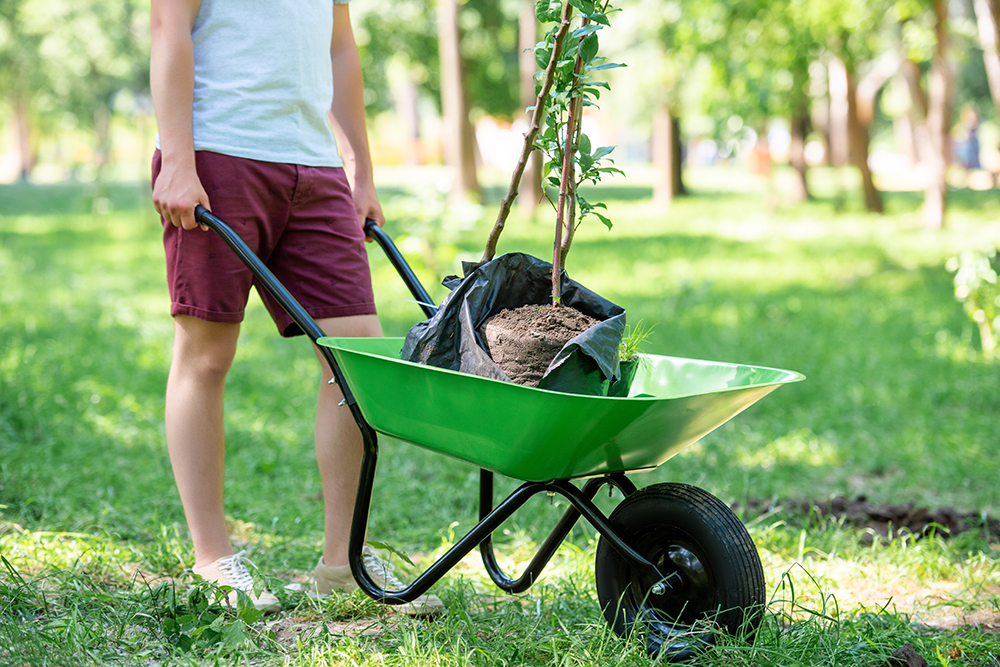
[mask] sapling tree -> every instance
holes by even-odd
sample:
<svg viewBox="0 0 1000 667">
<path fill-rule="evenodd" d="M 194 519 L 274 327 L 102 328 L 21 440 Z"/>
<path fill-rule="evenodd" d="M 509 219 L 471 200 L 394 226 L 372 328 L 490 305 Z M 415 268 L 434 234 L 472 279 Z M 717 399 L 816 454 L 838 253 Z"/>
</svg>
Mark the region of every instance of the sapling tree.
<svg viewBox="0 0 1000 667">
<path fill-rule="evenodd" d="M 985 360 L 992 361 L 995 357 L 995 351 L 1000 333 L 1000 277 L 1000 257 L 995 246 L 982 251 L 966 251 L 948 260 L 946 267 L 955 273 L 954 282 L 956 299 L 962 303 L 966 312 L 979 329 L 981 345 Z"/>
<path fill-rule="evenodd" d="M 604 174 L 622 172 L 611 165 L 610 155 L 614 147 L 606 146 L 594 147 L 582 128 L 583 110 L 597 104 L 602 90 L 611 89 L 606 81 L 597 80 L 601 73 L 624 65 L 611 62 L 599 55 L 599 31 L 610 26 L 610 15 L 615 11 L 607 0 L 536 0 L 536 18 L 543 24 L 554 24 L 534 47 L 536 61 L 541 69 L 536 75 L 536 100 L 520 156 L 482 258 L 483 263 L 494 258 L 500 234 L 503 230 L 531 152 L 537 149 L 544 153 L 543 182 L 558 192 L 553 204 L 555 215 L 555 232 L 553 248 L 552 295 L 553 306 L 561 301 L 560 275 L 577 227 L 587 216 L 594 216 L 610 229 L 613 223 L 603 212 L 607 206 L 600 202 L 590 202 L 580 195 L 578 189 L 585 182 L 598 183 Z"/>
</svg>

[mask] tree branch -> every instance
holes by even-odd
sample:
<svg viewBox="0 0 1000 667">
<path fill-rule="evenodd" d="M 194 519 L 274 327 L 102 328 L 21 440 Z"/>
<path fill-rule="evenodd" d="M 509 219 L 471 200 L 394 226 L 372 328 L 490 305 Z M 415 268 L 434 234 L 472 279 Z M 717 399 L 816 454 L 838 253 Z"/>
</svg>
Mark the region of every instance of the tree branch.
<svg viewBox="0 0 1000 667">
<path fill-rule="evenodd" d="M 549 62 L 546 67 L 542 85 L 537 97 L 529 128 L 525 134 L 525 138 L 517 165 L 512 175 L 508 191 L 501 203 L 500 210 L 487 242 L 481 261 L 486 262 L 492 260 L 495 255 L 499 237 L 503 230 L 513 203 L 517 196 L 521 179 L 532 150 L 535 138 L 540 130 L 546 101 L 554 79 L 555 70 L 561 55 L 563 42 L 569 29 L 572 16 L 572 6 L 567 2 L 563 9 L 560 25 L 555 35 L 555 41 Z"/>
</svg>

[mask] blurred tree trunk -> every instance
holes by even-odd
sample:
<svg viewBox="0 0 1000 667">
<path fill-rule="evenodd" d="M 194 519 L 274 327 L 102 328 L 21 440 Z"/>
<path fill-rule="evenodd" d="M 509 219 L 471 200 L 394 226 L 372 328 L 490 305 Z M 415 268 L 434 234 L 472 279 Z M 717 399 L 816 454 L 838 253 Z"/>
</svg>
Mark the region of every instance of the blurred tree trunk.
<svg viewBox="0 0 1000 667">
<path fill-rule="evenodd" d="M 907 57 L 901 60 L 900 72 L 907 86 L 911 103 L 909 114 L 914 140 L 914 155 L 918 163 L 925 161 L 930 153 L 930 142 L 927 129 L 928 99 L 921 83 L 921 73 L 918 65 Z"/>
<path fill-rule="evenodd" d="M 824 165 L 828 166 L 832 165 L 831 148 L 830 115 L 830 100 L 828 96 L 822 96 L 813 99 L 812 108 L 809 119 L 811 125 L 820 135 L 824 151 L 822 161 Z"/>
<path fill-rule="evenodd" d="M 991 93 L 995 106 L 1000 112 L 1000 0 L 974 0 L 974 6 L 977 19 L 981 45 L 984 52 L 984 61 Z"/>
<path fill-rule="evenodd" d="M 859 103 L 858 88 L 854 71 L 839 59 L 835 59 L 830 65 L 831 109 L 833 109 L 838 95 L 843 98 L 835 104 L 842 115 L 846 116 L 847 159 L 860 169 L 865 206 L 868 211 L 882 213 L 884 209 L 879 192 L 875 187 L 868 162 L 870 141 L 868 125 L 864 122 L 869 106 L 869 96 L 867 92 L 870 86 L 865 87 L 866 94 L 861 97 L 861 113 L 859 117 Z M 834 156 L 842 157 L 834 152 Z"/>
<path fill-rule="evenodd" d="M 789 149 L 789 162 L 794 171 L 795 176 L 790 197 L 793 202 L 801 202 L 811 198 L 808 185 L 808 167 L 805 157 L 805 148 L 809 122 L 808 116 L 804 111 L 794 115 L 790 120 L 791 139 Z"/>
<path fill-rule="evenodd" d="M 795 173 L 795 178 L 790 196 L 792 201 L 799 202 L 807 200 L 811 198 L 808 185 L 808 167 L 805 157 L 806 140 L 809 132 L 809 98 L 808 94 L 809 78 L 808 67 L 804 71 L 800 71 L 793 84 L 793 94 L 797 97 L 790 120 L 790 132 L 789 161 Z"/>
<path fill-rule="evenodd" d="M 905 156 L 911 167 L 915 166 L 918 162 L 917 153 L 917 142 L 912 119 L 909 112 L 893 118 L 893 133 L 897 150 L 904 156 Z"/>
<path fill-rule="evenodd" d="M 450 197 L 454 200 L 480 200 L 481 192 L 477 177 L 475 135 L 469 116 L 469 105 L 465 84 L 465 70 L 460 51 L 461 36 L 458 21 L 458 0 L 440 0 L 438 7 L 439 50 L 441 65 L 442 112 L 443 116 L 442 141 L 446 164 L 454 170 L 454 179 Z"/>
<path fill-rule="evenodd" d="M 16 131 L 19 156 L 19 168 L 20 180 L 27 181 L 34 166 L 34 158 L 31 147 L 31 138 L 27 100 L 19 97 L 13 100 L 14 120 Z"/>
<path fill-rule="evenodd" d="M 682 151 L 680 131 L 680 120 L 671 111 L 667 105 L 663 104 L 654 109 L 652 145 L 652 156 L 656 171 L 656 179 L 654 183 L 654 201 L 663 204 L 669 204 L 675 197 L 687 195 L 682 176 Z"/>
<path fill-rule="evenodd" d="M 95 167 L 98 178 L 103 178 L 106 168 L 111 164 L 112 150 L 111 123 L 111 109 L 106 104 L 99 104 L 94 112 L 95 150 Z"/>
<path fill-rule="evenodd" d="M 534 73 L 538 70 L 533 47 L 537 41 L 537 23 L 534 0 L 522 0 L 519 21 L 519 53 L 520 100 L 523 110 L 534 105 L 536 100 Z M 543 197 L 542 180 L 543 157 L 541 153 L 535 149 L 530 155 L 523 177 L 523 191 L 520 196 L 519 207 L 529 217 L 533 214 L 537 205 Z M 530 113 L 526 114 L 530 123 Z"/>
<path fill-rule="evenodd" d="M 950 132 L 952 120 L 952 106 L 953 74 L 947 56 L 949 45 L 947 26 L 948 4 L 946 0 L 933 0 L 936 44 L 930 72 L 927 120 L 930 150 L 927 161 L 928 169 L 928 181 L 925 192 L 924 219 L 928 226 L 940 229 L 944 224 L 947 195 L 946 173 L 950 158 Z"/>
<path fill-rule="evenodd" d="M 397 116 L 403 128 L 404 140 L 401 149 L 401 159 L 405 165 L 416 165 L 420 163 L 420 136 L 419 93 L 412 69 L 408 65 L 396 66 L 390 65 L 388 69 L 390 75 L 389 80 Z"/>
<path fill-rule="evenodd" d="M 848 83 L 847 71 L 842 61 L 835 59 L 830 62 L 828 69 L 828 82 L 830 98 L 827 128 L 829 164 L 836 167 L 841 167 L 847 165 L 849 161 L 849 149 L 848 118 L 849 114 L 848 93 L 847 87 Z"/>
</svg>

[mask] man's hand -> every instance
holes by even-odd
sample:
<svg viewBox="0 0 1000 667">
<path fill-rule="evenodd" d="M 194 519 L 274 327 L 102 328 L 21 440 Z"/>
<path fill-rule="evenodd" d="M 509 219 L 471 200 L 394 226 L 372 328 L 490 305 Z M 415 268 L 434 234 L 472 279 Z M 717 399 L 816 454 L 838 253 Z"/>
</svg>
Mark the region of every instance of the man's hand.
<svg viewBox="0 0 1000 667">
<path fill-rule="evenodd" d="M 355 208 L 357 212 L 359 223 L 364 230 L 366 219 L 371 219 L 380 227 L 384 226 L 385 222 L 385 217 L 378 200 L 375 188 L 372 183 L 356 183 L 352 191 Z M 366 242 L 372 242 L 371 238 L 366 237 Z"/>
<path fill-rule="evenodd" d="M 153 188 L 153 203 L 161 217 L 175 226 L 190 230 L 198 226 L 194 216 L 194 210 L 197 205 L 201 205 L 210 210 L 209 199 L 194 168 L 178 168 L 164 163 Z M 206 226 L 201 226 L 202 230 L 207 230 Z"/>
</svg>

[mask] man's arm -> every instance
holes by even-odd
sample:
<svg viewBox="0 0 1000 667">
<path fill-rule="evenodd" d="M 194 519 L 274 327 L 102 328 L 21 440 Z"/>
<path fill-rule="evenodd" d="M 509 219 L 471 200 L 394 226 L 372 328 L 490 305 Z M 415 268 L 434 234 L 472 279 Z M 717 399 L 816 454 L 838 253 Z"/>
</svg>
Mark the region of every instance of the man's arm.
<svg viewBox="0 0 1000 667">
<path fill-rule="evenodd" d="M 330 116 L 331 124 L 336 134 L 350 180 L 360 224 L 364 224 L 365 218 L 371 218 L 381 226 L 386 222 L 376 195 L 365 118 L 363 80 L 358 52 L 347 4 L 333 4 L 333 34 L 331 44 L 331 56 L 335 87 Z"/>
<path fill-rule="evenodd" d="M 193 88 L 194 84 L 194 60 L 191 31 L 202 0 L 152 0 L 150 25 L 151 39 L 150 79 L 154 110 L 158 127 L 162 161 L 161 169 L 153 191 L 154 206 L 162 217 L 176 226 L 191 229 L 195 228 L 194 209 L 199 203 L 209 209 L 209 199 L 196 173 L 192 125 Z"/>
</svg>

